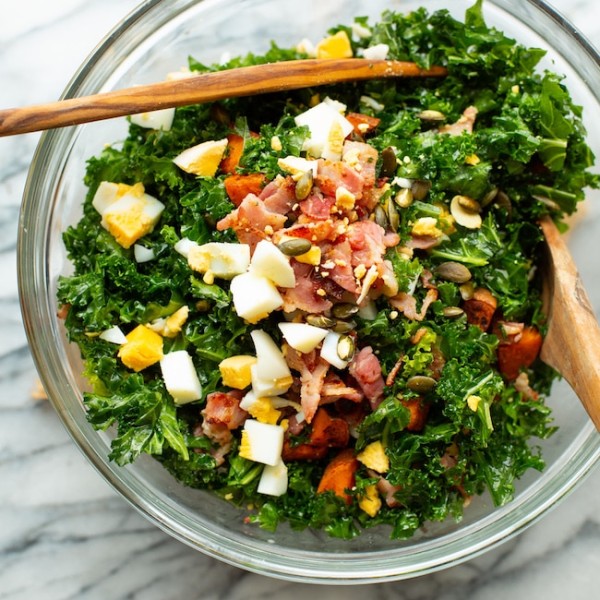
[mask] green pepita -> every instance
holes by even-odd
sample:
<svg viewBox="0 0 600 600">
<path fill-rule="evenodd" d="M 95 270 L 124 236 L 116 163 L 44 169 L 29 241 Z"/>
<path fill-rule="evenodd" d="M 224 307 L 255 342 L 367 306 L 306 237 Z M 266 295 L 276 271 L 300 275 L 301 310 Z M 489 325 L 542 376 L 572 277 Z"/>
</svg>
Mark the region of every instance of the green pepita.
<svg viewBox="0 0 600 600">
<path fill-rule="evenodd" d="M 305 319 L 308 324 L 318 327 L 329 329 L 335 326 L 337 321 L 335 319 L 328 317 L 324 315 L 314 314 L 308 314 Z"/>
<path fill-rule="evenodd" d="M 331 310 L 332 315 L 336 318 L 341 319 L 346 319 L 354 315 L 359 311 L 359 307 L 355 304 L 349 303 L 340 303 L 334 305 Z"/>
<path fill-rule="evenodd" d="M 410 377 L 407 381 L 407 387 L 412 391 L 418 393 L 426 393 L 431 391 L 437 384 L 436 380 L 431 377 L 427 376 L 422 376 L 419 375 Z"/>
<path fill-rule="evenodd" d="M 381 155 L 382 163 L 380 175 L 383 177 L 392 177 L 395 175 L 397 167 L 397 159 L 395 151 L 392 147 L 388 147 L 381 151 Z"/>
<path fill-rule="evenodd" d="M 447 261 L 435 267 L 434 270 L 435 275 L 441 279 L 455 283 L 461 284 L 465 283 L 471 279 L 472 275 L 470 271 L 467 267 L 460 263 L 452 261 Z"/>
<path fill-rule="evenodd" d="M 310 170 L 303 173 L 298 180 L 296 184 L 295 191 L 295 196 L 297 200 L 303 200 L 307 198 L 312 188 L 313 184 L 313 174 Z"/>
<path fill-rule="evenodd" d="M 350 360 L 354 354 L 355 348 L 355 344 L 353 338 L 347 335 L 343 335 L 338 339 L 337 349 L 337 353 L 340 359 L 346 361 Z"/>
<path fill-rule="evenodd" d="M 309 240 L 302 238 L 294 238 L 292 239 L 288 239 L 278 244 L 278 247 L 281 252 L 287 256 L 298 256 L 304 254 L 310 250 L 312 246 L 311 242 Z"/>
</svg>

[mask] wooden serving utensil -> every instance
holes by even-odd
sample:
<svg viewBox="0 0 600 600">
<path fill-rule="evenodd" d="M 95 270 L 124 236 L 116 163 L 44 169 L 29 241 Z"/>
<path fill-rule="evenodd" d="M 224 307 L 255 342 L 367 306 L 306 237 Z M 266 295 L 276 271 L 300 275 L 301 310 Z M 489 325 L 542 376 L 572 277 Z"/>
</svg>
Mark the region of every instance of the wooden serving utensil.
<svg viewBox="0 0 600 600">
<path fill-rule="evenodd" d="M 264 64 L 199 74 L 190 77 L 145 85 L 83 97 L 67 99 L 47 104 L 0 110 L 0 136 L 5 136 L 61 127 L 168 108 L 219 100 L 232 97 L 248 96 L 359 80 L 383 78 L 442 77 L 447 73 L 445 68 L 435 66 L 429 69 L 423 69 L 411 62 L 351 58 L 347 59 L 307 59 Z"/>
<path fill-rule="evenodd" d="M 596 427 L 600 432 L 600 328 L 575 264 L 563 238 L 550 217 L 544 217 L 540 223 L 548 250 L 547 273 L 545 273 L 544 306 L 548 319 L 548 330 L 543 343 L 540 355 L 541 360 L 559 372 L 574 390 Z"/>
</svg>

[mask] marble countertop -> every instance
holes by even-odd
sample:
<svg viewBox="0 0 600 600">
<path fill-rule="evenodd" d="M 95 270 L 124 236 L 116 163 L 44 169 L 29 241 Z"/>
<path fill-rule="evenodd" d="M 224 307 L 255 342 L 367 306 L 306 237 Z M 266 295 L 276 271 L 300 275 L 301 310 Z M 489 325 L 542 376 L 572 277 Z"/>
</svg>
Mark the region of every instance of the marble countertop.
<svg viewBox="0 0 600 600">
<path fill-rule="evenodd" d="M 74 445 L 48 402 L 35 398 L 36 374 L 27 346 L 18 303 L 16 268 L 16 245 L 19 207 L 27 172 L 39 135 L 28 135 L 0 139 L 0 399 L 0 600 L 130 599 L 202 599 L 300 598 L 316 591 L 313 586 L 280 581 L 248 573 L 207 557 L 174 540 L 143 518 L 106 484 Z M 600 469 L 596 469 L 566 500 L 523 534 L 482 556 L 448 570 L 402 582 L 352 587 L 348 586 L 319 587 L 317 592 L 322 598 L 438 600 L 524 598 L 584 600 L 597 597 L 600 580 Z M 98 41 L 137 4 L 136 0 L 18 0 L 0 19 L 0 108 L 42 102 L 57 98 L 73 73 Z M 569 19 L 594 43 L 600 46 L 600 5 L 594 0 L 553 0 L 552 4 Z"/>
</svg>

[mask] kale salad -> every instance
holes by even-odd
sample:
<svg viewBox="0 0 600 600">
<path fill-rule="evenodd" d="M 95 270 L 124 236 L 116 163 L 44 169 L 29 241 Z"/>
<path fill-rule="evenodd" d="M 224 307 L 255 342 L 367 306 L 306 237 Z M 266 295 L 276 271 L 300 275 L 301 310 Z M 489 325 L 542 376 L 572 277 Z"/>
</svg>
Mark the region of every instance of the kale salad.
<svg viewBox="0 0 600 600">
<path fill-rule="evenodd" d="M 471 498 L 488 492 L 497 507 L 513 499 L 515 481 L 528 470 L 545 468 L 538 443 L 556 431 L 545 399 L 557 374 L 538 359 L 546 324 L 541 305 L 539 217 L 550 214 L 561 227 L 583 198 L 585 187 L 599 187 L 580 114 L 560 76 L 538 68 L 544 51 L 521 46 L 484 22 L 480 0 L 459 21 L 447 11 L 384 12 L 376 24 L 363 17 L 331 29 L 315 45 L 306 39 L 287 49 L 272 43 L 264 55 L 249 54 L 207 67 L 193 58 L 179 77 L 261 63 L 309 58 L 394 59 L 447 68 L 446 77 L 373 80 L 234 99 L 131 116 L 127 136 L 88 160 L 83 218 L 62 234 L 74 273 L 60 277 L 57 294 L 68 336 L 80 349 L 91 391 L 84 394 L 85 409 L 93 428 L 115 430 L 109 458 L 123 466 L 147 452 L 185 486 L 207 489 L 240 507 L 240 518 L 273 531 L 283 521 L 294 529 L 313 528 L 347 539 L 370 527 L 386 525 L 392 538 L 408 538 L 427 521 L 459 520 Z"/>
</svg>

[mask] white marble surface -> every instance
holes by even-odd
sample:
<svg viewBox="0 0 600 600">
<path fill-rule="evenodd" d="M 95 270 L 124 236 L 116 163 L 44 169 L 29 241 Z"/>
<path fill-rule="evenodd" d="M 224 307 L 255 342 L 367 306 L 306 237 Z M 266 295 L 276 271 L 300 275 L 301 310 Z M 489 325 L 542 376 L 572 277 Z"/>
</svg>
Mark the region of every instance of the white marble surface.
<svg viewBox="0 0 600 600">
<path fill-rule="evenodd" d="M 39 135 L 0 139 L 0 600 L 115 599 L 119 598 L 170 599 L 202 599 L 301 598 L 313 592 L 330 599 L 502 599 L 507 598 L 588 600 L 597 597 L 600 580 L 600 469 L 596 469 L 582 485 L 539 523 L 506 544 L 462 565 L 413 580 L 375 585 L 319 587 L 287 583 L 251 574 L 217 562 L 177 542 L 145 520 L 110 489 L 76 449 L 48 403 L 31 397 L 36 375 L 29 353 L 18 307 L 16 271 L 16 244 L 19 206 L 28 167 Z M 20 0 L 14 3 L 3 0 L 0 21 L 0 108 L 56 99 L 80 63 L 109 29 L 136 5 L 136 0 Z M 593 0 L 554 0 L 553 5 L 571 19 L 591 41 L 600 46 L 600 4 Z"/>
</svg>

